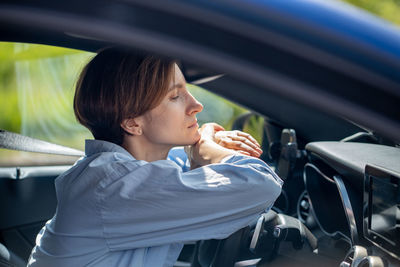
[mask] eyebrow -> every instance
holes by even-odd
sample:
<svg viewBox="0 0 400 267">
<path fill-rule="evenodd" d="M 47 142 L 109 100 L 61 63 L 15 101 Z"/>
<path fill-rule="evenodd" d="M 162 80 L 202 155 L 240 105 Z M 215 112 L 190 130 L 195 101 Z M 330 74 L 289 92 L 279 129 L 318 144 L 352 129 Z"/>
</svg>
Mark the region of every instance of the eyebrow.
<svg viewBox="0 0 400 267">
<path fill-rule="evenodd" d="M 176 88 L 183 87 L 183 84 L 181 83 L 177 83 L 179 84 L 175 84 L 167 91 L 171 91 L 175 89 Z"/>
</svg>

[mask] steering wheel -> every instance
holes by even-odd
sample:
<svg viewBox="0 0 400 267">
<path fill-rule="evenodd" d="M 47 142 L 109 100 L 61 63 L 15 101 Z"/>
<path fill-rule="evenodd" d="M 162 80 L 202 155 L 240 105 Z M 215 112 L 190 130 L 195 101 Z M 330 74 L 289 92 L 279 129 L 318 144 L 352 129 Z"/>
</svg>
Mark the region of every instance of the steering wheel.
<svg viewBox="0 0 400 267">
<path fill-rule="evenodd" d="M 213 239 L 211 240 L 203 240 L 196 243 L 195 251 L 191 267 L 232 267 L 237 260 L 237 256 L 240 252 L 249 234 L 250 228 L 249 226 L 241 229 L 229 236 L 228 238 L 220 240 Z"/>
<path fill-rule="evenodd" d="M 250 225 L 237 231 L 227 238 L 222 240 L 209 240 L 197 242 L 191 267 L 233 267 L 236 262 L 250 259 L 261 258 L 263 262 L 268 262 L 275 258 L 279 248 L 280 242 L 285 241 L 292 242 L 293 248 L 298 250 L 302 248 L 306 242 L 314 251 L 317 247 L 317 240 L 314 236 L 304 224 L 296 218 L 282 214 L 278 214 L 271 210 L 269 212 L 261 214 L 256 223 Z"/>
</svg>

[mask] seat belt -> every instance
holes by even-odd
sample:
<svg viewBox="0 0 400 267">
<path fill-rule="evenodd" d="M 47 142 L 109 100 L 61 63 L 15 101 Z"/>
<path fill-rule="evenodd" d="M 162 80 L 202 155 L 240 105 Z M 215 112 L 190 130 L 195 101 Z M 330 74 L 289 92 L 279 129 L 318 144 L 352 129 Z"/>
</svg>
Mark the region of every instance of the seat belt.
<svg viewBox="0 0 400 267">
<path fill-rule="evenodd" d="M 13 150 L 33 152 L 62 155 L 73 156 L 83 156 L 85 155 L 83 151 L 78 150 L 71 148 L 55 144 L 25 136 L 15 133 L 0 129 L 0 148 L 3 148 Z"/>
</svg>

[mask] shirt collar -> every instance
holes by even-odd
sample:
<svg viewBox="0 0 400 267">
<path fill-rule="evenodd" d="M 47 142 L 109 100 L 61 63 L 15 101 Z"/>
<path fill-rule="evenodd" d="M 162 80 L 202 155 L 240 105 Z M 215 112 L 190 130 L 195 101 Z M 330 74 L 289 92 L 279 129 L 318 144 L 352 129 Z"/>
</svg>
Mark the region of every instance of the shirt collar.
<svg viewBox="0 0 400 267">
<path fill-rule="evenodd" d="M 85 140 L 85 152 L 86 156 L 90 156 L 97 153 L 108 152 L 116 152 L 120 153 L 133 157 L 129 152 L 122 147 L 118 145 L 111 142 L 100 140 L 94 140 L 89 139 Z"/>
</svg>

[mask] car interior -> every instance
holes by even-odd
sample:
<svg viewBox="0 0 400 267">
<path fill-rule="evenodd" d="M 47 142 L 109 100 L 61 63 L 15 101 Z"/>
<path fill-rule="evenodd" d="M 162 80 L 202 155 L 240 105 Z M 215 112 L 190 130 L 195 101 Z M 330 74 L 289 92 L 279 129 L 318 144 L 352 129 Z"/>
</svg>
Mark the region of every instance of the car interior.
<svg viewBox="0 0 400 267">
<path fill-rule="evenodd" d="M 187 81 L 241 108 L 241 113 L 231 115 L 230 130 L 242 130 L 257 134 L 264 152 L 260 158 L 268 163 L 284 181 L 282 193 L 269 212 L 262 214 L 251 224 L 223 240 L 204 240 L 186 244 L 175 266 L 179 267 L 230 266 L 400 266 L 400 138 L 397 128 L 400 116 L 398 106 L 399 94 L 382 93 L 376 80 L 361 79 L 359 75 L 342 72 L 332 67 L 320 66 L 316 62 L 267 44 L 263 48 L 257 41 L 250 45 L 238 37 L 222 31 L 223 37 L 232 37 L 239 47 L 246 47 L 255 63 L 267 60 L 264 77 L 257 76 L 245 70 L 225 69 L 206 57 L 202 62 L 198 57 L 187 55 L 179 58 L 179 63 Z M 0 266 L 26 266 L 38 232 L 54 214 L 57 204 L 53 181 L 84 154 L 81 150 L 9 130 L 6 126 L 0 125 L 0 145 L 1 157 L 6 157 L 12 150 L 29 152 L 26 163 L 0 164 Z M 139 34 L 134 38 L 112 39 L 113 34 L 95 36 L 94 32 L 102 26 L 107 33 L 124 29 L 98 21 L 99 28 L 89 28 L 91 21 L 86 24 L 81 21 L 66 20 L 70 24 L 82 22 L 75 30 L 63 28 L 62 19 L 55 19 L 50 11 L 43 17 L 31 7 L 17 8 L 10 5 L 0 6 L 0 16 L 4 14 L 0 28 L 1 42 L 29 43 L 76 49 L 94 54 L 99 49 L 112 45 L 154 52 L 158 50 L 164 56 L 179 55 L 176 49 L 184 49 L 181 44 L 160 38 L 154 47 L 149 47 Z M 328 93 L 338 88 L 339 93 L 330 97 L 342 96 L 342 114 L 328 107 L 330 102 L 315 94 L 315 99 L 307 101 L 313 91 L 289 90 L 292 85 L 303 86 L 286 77 L 294 77 L 309 86 L 325 88 Z M 142 4 L 135 11 L 138 16 L 135 26 L 148 30 L 156 27 L 146 19 L 157 14 L 168 23 L 176 23 L 181 21 L 163 10 Z M 394 72 L 400 69 L 400 61 L 392 61 L 375 72 L 372 67 L 367 70 L 386 79 L 384 84 L 399 90 L 400 78 Z M 58 160 L 46 165 L 32 164 L 44 153 Z M 381 121 L 372 116 L 366 124 L 363 118 L 375 113 L 360 114 L 367 108 L 381 111 Z M 113 20 L 127 4 L 112 6 L 114 13 L 107 13 L 106 20 Z M 202 29 L 192 21 L 191 31 L 196 41 L 201 38 Z M 264 89 L 274 85 L 274 80 L 289 91 L 280 92 Z M 209 113 L 228 113 L 229 109 L 217 109 L 225 104 L 218 101 L 214 103 L 216 110 Z M 41 1 L 38 7 L 48 5 L 55 9 L 66 8 Z M 350 92 L 352 87 L 366 89 L 361 98 L 359 92 Z M 89 13 L 90 4 L 84 4 L 80 15 Z M 124 21 L 122 16 L 115 20 L 130 25 L 130 20 Z M 33 27 L 26 26 L 35 18 L 38 22 Z M 220 33 L 216 30 L 206 32 L 214 37 Z M 200 119 L 204 121 L 213 120 L 212 114 Z M 360 56 L 354 56 L 354 63 L 364 55 L 359 50 Z M 52 18 L 57 25 L 46 26 Z M 352 109 L 355 100 L 360 110 Z M 104 9 L 99 8 L 97 15 L 104 14 Z M 370 99 L 384 99 L 385 105 L 380 102 Z M 231 50 L 232 55 L 244 52 Z M 26 16 L 26 21 L 16 20 Z M 279 74 L 268 73 L 272 69 Z M 181 33 L 167 32 L 177 36 Z M 310 39 L 303 42 L 318 42 Z M 266 52 L 260 56 L 260 49 Z M 375 127 L 375 121 L 382 123 Z M 78 70 L 82 66 L 73 66 Z M 241 70 L 245 74 L 238 76 Z"/>
</svg>

